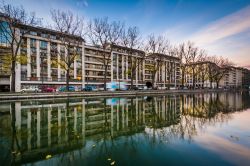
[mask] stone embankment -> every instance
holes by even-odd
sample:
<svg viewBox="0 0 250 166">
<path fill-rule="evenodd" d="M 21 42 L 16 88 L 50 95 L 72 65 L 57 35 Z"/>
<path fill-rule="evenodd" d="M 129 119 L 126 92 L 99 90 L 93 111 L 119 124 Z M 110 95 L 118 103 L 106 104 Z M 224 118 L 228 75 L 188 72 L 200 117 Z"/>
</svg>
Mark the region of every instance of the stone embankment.
<svg viewBox="0 0 250 166">
<path fill-rule="evenodd" d="M 0 101 L 8 100 L 12 100 L 35 99 L 48 99 L 57 98 L 76 97 L 113 97 L 128 96 L 155 95 L 173 94 L 180 93 L 198 93 L 217 92 L 223 92 L 226 90 L 214 89 L 199 89 L 195 90 L 147 90 L 127 91 L 116 91 L 112 92 L 108 91 L 104 91 L 84 92 L 65 92 L 45 93 L 0 93 Z"/>
</svg>

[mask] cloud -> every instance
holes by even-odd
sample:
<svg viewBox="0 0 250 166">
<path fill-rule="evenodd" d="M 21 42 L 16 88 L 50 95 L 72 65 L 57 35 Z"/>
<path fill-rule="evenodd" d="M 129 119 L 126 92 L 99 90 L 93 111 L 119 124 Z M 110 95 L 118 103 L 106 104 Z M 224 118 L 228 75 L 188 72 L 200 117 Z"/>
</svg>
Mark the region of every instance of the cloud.
<svg viewBox="0 0 250 166">
<path fill-rule="evenodd" d="M 209 25 L 203 28 L 198 32 L 192 35 L 191 39 L 200 45 L 207 45 L 227 37 L 235 35 L 246 31 L 250 29 L 250 6 L 248 6 L 234 13 L 229 15 L 209 24 Z"/>
<path fill-rule="evenodd" d="M 247 163 L 250 161 L 250 149 L 246 147 L 243 145 L 236 143 L 224 138 L 214 135 L 208 134 L 204 134 L 206 135 L 199 136 L 195 141 L 199 143 L 199 145 L 205 149 L 209 150 L 215 153 L 222 158 L 225 159 L 232 164 Z"/>
<path fill-rule="evenodd" d="M 76 2 L 77 6 L 82 7 L 88 7 L 88 3 L 87 0 L 80 0 Z"/>
</svg>

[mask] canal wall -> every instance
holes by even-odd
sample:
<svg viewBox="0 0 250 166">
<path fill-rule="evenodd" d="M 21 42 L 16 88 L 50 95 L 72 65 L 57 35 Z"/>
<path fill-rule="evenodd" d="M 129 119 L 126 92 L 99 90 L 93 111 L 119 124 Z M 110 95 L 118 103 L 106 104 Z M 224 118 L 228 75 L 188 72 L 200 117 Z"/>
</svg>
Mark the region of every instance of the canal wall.
<svg viewBox="0 0 250 166">
<path fill-rule="evenodd" d="M 199 89 L 195 90 L 147 90 L 127 91 L 113 91 L 115 92 L 108 91 L 104 91 L 84 92 L 64 92 L 44 93 L 4 93 L 0 94 L 0 101 L 11 100 L 15 100 L 34 99 L 48 99 L 57 98 L 78 97 L 84 97 L 88 98 L 93 97 L 114 97 L 131 96 L 152 95 L 176 94 L 179 93 L 199 93 L 220 92 L 229 92 L 229 90 L 215 89 Z M 230 92 L 232 91 L 234 92 L 238 90 L 230 90 Z"/>
</svg>

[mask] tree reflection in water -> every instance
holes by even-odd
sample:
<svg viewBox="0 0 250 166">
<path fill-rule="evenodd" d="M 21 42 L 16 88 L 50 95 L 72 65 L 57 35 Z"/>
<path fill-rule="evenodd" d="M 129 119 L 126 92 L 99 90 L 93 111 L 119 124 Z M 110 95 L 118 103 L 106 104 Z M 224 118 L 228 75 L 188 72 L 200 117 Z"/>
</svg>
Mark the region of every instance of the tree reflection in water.
<svg viewBox="0 0 250 166">
<path fill-rule="evenodd" d="M 69 98 L 65 99 L 26 101 L 20 101 L 8 103 L 10 106 L 10 114 L 5 116 L 11 116 L 11 123 L 7 124 L 1 125 L 1 130 L 5 131 L 5 135 L 0 134 L 0 139 L 4 139 L 8 137 L 10 141 L 9 148 L 4 151 L 8 153 L 7 158 L 11 160 L 4 160 L 6 165 L 28 163 L 45 159 L 46 155 L 51 154 L 52 156 L 58 155 L 54 162 L 66 165 L 78 160 L 86 158 L 87 152 L 94 155 L 96 160 L 102 160 L 107 158 L 120 149 L 129 149 L 132 155 L 138 153 L 138 146 L 146 144 L 138 134 L 142 135 L 145 140 L 150 143 L 151 147 L 157 146 L 163 143 L 170 144 L 179 139 L 191 142 L 194 136 L 198 134 L 198 130 L 203 131 L 208 126 L 230 121 L 232 112 L 241 111 L 250 106 L 244 98 L 250 94 L 228 93 L 205 93 L 203 94 L 181 94 L 162 96 L 153 96 L 147 97 L 143 96 L 137 97 L 120 98 L 74 99 Z M 116 141 L 120 137 L 124 138 L 122 142 Z"/>
</svg>

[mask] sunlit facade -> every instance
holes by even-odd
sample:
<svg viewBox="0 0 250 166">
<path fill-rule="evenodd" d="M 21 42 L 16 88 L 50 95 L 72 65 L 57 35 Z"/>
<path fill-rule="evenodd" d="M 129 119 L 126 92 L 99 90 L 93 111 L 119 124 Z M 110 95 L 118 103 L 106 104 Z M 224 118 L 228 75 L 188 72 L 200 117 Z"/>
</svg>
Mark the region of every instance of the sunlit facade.
<svg viewBox="0 0 250 166">
<path fill-rule="evenodd" d="M 214 78 L 215 77 L 212 69 L 215 64 L 210 62 L 198 62 L 193 64 L 187 65 L 187 68 L 185 78 L 186 86 L 190 87 L 199 88 L 203 87 L 204 88 L 216 88 L 217 84 Z M 243 83 L 242 80 L 244 76 L 243 73 L 243 69 L 239 67 L 235 67 L 231 66 L 224 72 L 223 71 L 219 74 L 222 76 L 219 82 L 219 88 L 241 88 Z"/>
<path fill-rule="evenodd" d="M 232 88 L 241 88 L 242 86 L 243 72 L 242 68 L 232 67 L 230 67 L 230 68 L 225 74 L 221 80 L 219 84 L 221 87 Z"/>
<path fill-rule="evenodd" d="M 152 58 L 146 56 L 144 51 L 138 50 L 132 50 L 131 54 L 129 49 L 118 45 L 113 46 L 112 52 L 95 47 L 85 44 L 84 39 L 81 39 L 81 43 L 72 45 L 70 49 L 76 50 L 79 54 L 70 67 L 69 80 L 69 84 L 75 87 L 78 92 L 87 85 L 92 85 L 98 88 L 104 88 L 104 77 L 105 69 L 103 63 L 103 58 L 102 53 L 105 52 L 108 58 L 107 77 L 107 82 L 125 82 L 129 87 L 131 83 L 132 69 L 134 73 L 133 82 L 133 86 L 143 88 L 147 82 L 152 82 L 152 72 L 148 67 L 152 61 Z M 15 79 L 15 88 L 16 92 L 20 92 L 21 89 L 30 87 L 37 88 L 44 86 L 48 86 L 58 88 L 66 85 L 66 69 L 61 64 L 62 60 L 65 60 L 70 54 L 63 44 L 59 32 L 49 29 L 37 27 L 23 26 L 17 30 L 20 31 L 27 30 L 30 32 L 23 37 L 18 54 L 23 56 L 27 60 L 24 62 L 16 62 Z M 165 87 L 169 85 L 177 87 L 179 82 L 180 76 L 179 68 L 180 64 L 180 59 L 165 55 L 164 63 L 157 72 L 155 80 L 156 86 L 161 87 Z M 1 54 L 0 73 L 0 85 L 5 86 L 10 86 L 10 63 L 7 69 L 3 67 L 4 59 L 2 58 L 7 57 L 4 53 L 2 56 Z M 10 48 L 6 45 L 6 41 L 2 35 L 1 38 L 1 50 L 10 51 Z M 68 35 L 68 38 L 73 41 L 80 38 L 77 36 Z M 171 72 L 166 72 L 171 69 Z"/>
</svg>

